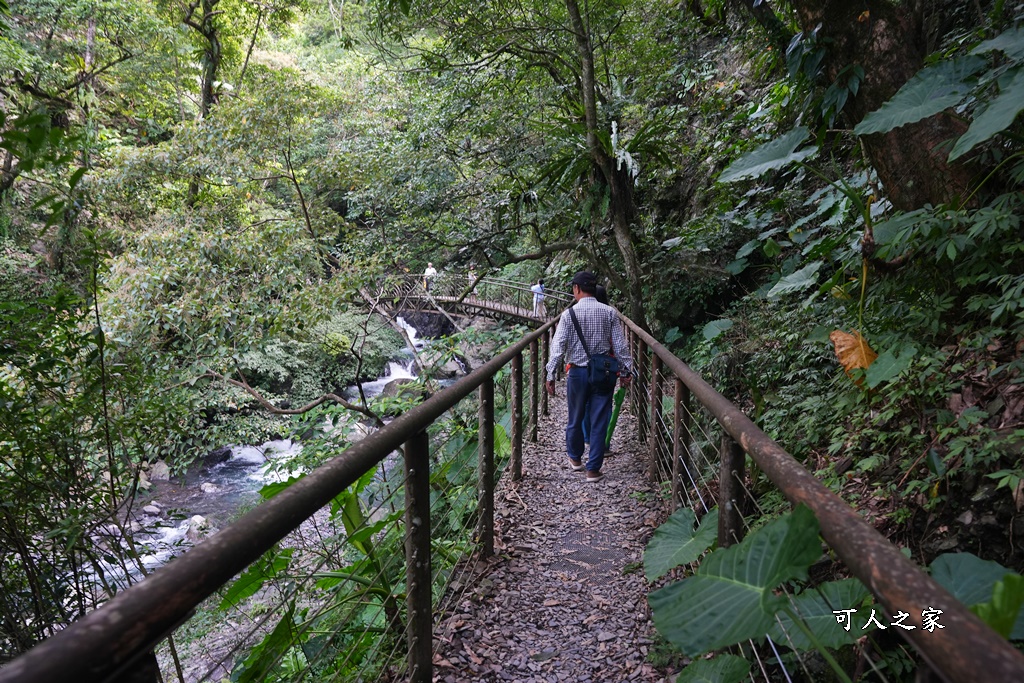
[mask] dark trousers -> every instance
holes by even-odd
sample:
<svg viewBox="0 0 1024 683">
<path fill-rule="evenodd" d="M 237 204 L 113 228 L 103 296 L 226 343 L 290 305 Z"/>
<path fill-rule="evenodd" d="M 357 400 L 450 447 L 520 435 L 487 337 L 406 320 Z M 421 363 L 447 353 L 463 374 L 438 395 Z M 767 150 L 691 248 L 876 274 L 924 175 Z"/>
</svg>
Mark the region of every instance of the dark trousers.
<svg viewBox="0 0 1024 683">
<path fill-rule="evenodd" d="M 593 392 L 590 387 L 587 368 L 583 367 L 571 367 L 567 376 L 567 397 L 568 419 L 566 430 L 566 441 L 567 455 L 574 460 L 583 460 L 584 444 L 583 422 L 585 413 L 590 435 L 606 435 L 612 408 L 613 389 L 605 393 Z M 601 470 L 606 447 L 605 438 L 590 438 L 589 458 L 586 463 L 586 470 L 595 472 Z"/>
</svg>

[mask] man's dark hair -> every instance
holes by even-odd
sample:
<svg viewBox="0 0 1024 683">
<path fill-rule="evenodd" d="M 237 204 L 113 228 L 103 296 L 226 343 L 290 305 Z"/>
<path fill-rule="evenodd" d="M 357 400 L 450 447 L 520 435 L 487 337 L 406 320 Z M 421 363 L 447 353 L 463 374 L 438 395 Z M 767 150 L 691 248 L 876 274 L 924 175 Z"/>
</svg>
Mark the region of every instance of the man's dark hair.
<svg viewBox="0 0 1024 683">
<path fill-rule="evenodd" d="M 580 271 L 575 274 L 571 282 L 571 285 L 575 285 L 579 287 L 581 291 L 592 295 L 596 294 L 597 283 L 597 279 L 595 275 L 587 271 Z"/>
</svg>

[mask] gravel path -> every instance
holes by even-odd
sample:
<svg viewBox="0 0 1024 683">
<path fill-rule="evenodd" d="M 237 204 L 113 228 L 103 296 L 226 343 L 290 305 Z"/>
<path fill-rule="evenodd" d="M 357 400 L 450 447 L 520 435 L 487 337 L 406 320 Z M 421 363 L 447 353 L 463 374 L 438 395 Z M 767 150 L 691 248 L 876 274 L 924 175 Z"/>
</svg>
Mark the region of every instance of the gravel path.
<svg viewBox="0 0 1024 683">
<path fill-rule="evenodd" d="M 624 407 L 612 444 L 613 453 L 604 463 L 604 481 L 586 484 L 583 474 L 569 470 L 564 452 L 564 384 L 559 384 L 559 396 L 551 401 L 550 416 L 540 418 L 539 443 L 524 443 L 524 479 L 514 484 L 504 477 L 496 495 L 496 558 L 477 563 L 453 614 L 445 616 L 435 631 L 434 682 L 461 683 L 489 681 L 606 683 L 666 681 L 666 676 L 645 662 L 654 634 L 646 599 L 647 586 L 642 574 L 642 548 L 666 513 L 646 481 L 646 463 L 636 436 L 635 422 Z"/>
</svg>

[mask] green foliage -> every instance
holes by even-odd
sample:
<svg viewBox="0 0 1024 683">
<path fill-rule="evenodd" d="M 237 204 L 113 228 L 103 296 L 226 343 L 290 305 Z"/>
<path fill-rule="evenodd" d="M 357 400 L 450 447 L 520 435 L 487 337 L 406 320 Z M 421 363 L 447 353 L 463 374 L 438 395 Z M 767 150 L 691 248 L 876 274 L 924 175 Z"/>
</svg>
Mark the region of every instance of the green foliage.
<svg viewBox="0 0 1024 683">
<path fill-rule="evenodd" d="M 297 403 L 313 400 L 326 393 L 339 393 L 347 386 L 383 375 L 389 360 L 397 357 L 404 344 L 388 322 L 376 316 L 349 311 L 334 314 L 320 323 L 297 332 L 294 337 L 274 336 L 260 347 L 252 349 L 239 358 L 239 367 L 250 383 L 274 394 L 287 394 Z"/>
<path fill-rule="evenodd" d="M 1022 580 L 1020 576 L 996 562 L 983 560 L 969 552 L 940 554 L 929 566 L 932 578 L 1004 636 L 1014 640 L 1024 640 L 1024 613 L 1019 609 L 1024 601 Z"/>
<path fill-rule="evenodd" d="M 745 538 L 740 544 L 713 552 L 702 562 L 695 575 L 652 592 L 649 597 L 655 625 L 664 636 L 688 655 L 693 656 L 752 638 L 762 638 L 773 623 L 775 613 L 784 607 L 787 598 L 775 594 L 775 589 L 784 582 L 806 577 L 807 567 L 821 555 L 817 533 L 817 521 L 809 509 L 801 506 L 792 514 L 773 521 Z M 702 619 L 691 619 L 693 613 L 704 615 Z"/>
<path fill-rule="evenodd" d="M 692 662 L 683 669 L 676 678 L 676 683 L 740 683 L 748 678 L 751 664 L 745 659 L 734 655 L 722 655 L 709 660 L 700 660 Z"/>
<path fill-rule="evenodd" d="M 714 543 L 717 534 L 718 514 L 717 508 L 712 509 L 701 521 L 699 526 L 695 529 L 696 517 L 692 509 L 680 508 L 663 524 L 655 532 L 644 551 L 644 561 L 645 577 L 649 582 L 653 582 L 675 567 L 696 561 L 704 551 Z"/>
<path fill-rule="evenodd" d="M 0 430 L 0 488 L 5 492 L 0 507 L 0 554 L 4 555 L 0 586 L 3 613 L 9 615 L 0 631 L 0 658 L 9 659 L 95 607 L 101 593 L 111 594 L 138 579 L 141 569 L 120 509 L 136 496 L 140 466 L 167 442 L 182 438 L 191 405 L 182 391 L 164 391 L 163 377 L 146 366 L 144 355 L 111 345 L 88 301 L 60 287 L 51 295 L 31 301 L 12 300 L 0 303 Z M 80 570 L 84 565 L 94 568 L 90 574 Z"/>
<path fill-rule="evenodd" d="M 887 132 L 900 126 L 932 116 L 967 99 L 974 107 L 974 117 L 968 130 L 958 138 L 949 155 L 949 160 L 954 161 L 997 134 L 1008 129 L 1024 105 L 1024 28 L 1015 28 L 1006 31 L 995 38 L 978 44 L 969 54 L 942 60 L 923 69 L 878 110 L 867 115 L 854 130 L 859 135 Z M 979 55 L 1000 52 L 1005 58 L 991 61 Z"/>
<path fill-rule="evenodd" d="M 279 550 L 275 549 L 256 562 L 250 565 L 234 583 L 230 585 L 220 601 L 219 609 L 225 609 L 231 607 L 257 593 L 267 580 L 279 576 L 289 567 L 294 550 L 290 548 Z"/>
<path fill-rule="evenodd" d="M 791 607 L 779 613 L 768 634 L 776 643 L 784 643 L 796 650 L 809 650 L 819 647 L 835 649 L 856 643 L 858 639 L 876 629 L 873 624 L 870 629 L 852 627 L 848 630 L 838 622 L 835 610 L 848 609 L 858 610 L 869 602 L 870 592 L 857 578 L 826 582 L 818 587 L 805 589 L 793 597 Z M 799 626 L 798 619 L 806 628 Z"/>
<path fill-rule="evenodd" d="M 985 60 L 976 56 L 966 56 L 954 59 L 941 61 L 924 69 L 915 76 L 878 110 L 867 115 L 855 128 L 855 133 L 859 135 L 888 132 L 893 129 L 934 115 L 960 102 L 971 89 L 970 79 L 978 74 L 985 66 Z"/>
<path fill-rule="evenodd" d="M 761 146 L 733 162 L 719 177 L 719 182 L 726 183 L 758 177 L 769 171 L 782 168 L 792 163 L 803 161 L 816 153 L 818 148 L 806 148 L 797 152 L 798 147 L 809 138 L 811 132 L 805 127 L 799 126 L 788 133 Z"/>
</svg>

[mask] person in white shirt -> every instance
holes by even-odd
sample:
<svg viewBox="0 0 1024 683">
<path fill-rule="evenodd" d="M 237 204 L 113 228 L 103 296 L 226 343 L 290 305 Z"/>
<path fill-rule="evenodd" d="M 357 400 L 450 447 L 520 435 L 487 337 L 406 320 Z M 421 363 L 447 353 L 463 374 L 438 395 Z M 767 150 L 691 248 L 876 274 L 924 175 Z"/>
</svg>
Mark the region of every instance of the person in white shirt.
<svg viewBox="0 0 1024 683">
<path fill-rule="evenodd" d="M 532 286 L 530 290 L 534 293 L 533 302 L 533 317 L 543 318 L 546 317 L 546 307 L 544 303 L 545 294 L 544 279 L 539 279 L 537 283 Z"/>
<path fill-rule="evenodd" d="M 427 268 L 424 272 L 424 287 L 428 293 L 430 291 L 433 279 L 437 276 L 437 271 L 433 266 L 432 262 L 428 262 Z"/>
</svg>

